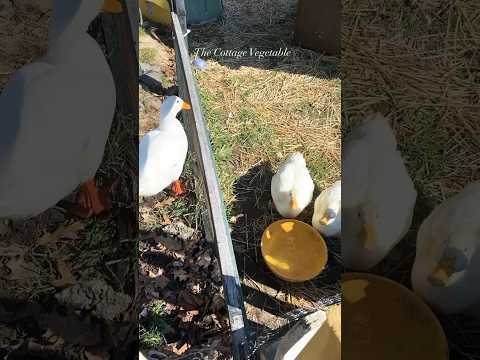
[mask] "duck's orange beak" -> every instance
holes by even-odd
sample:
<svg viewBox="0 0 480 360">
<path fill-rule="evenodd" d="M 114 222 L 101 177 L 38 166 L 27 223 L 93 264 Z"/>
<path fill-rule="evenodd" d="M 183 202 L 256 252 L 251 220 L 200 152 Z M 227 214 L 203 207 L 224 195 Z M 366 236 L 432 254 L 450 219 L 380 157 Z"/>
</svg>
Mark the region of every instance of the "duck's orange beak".
<svg viewBox="0 0 480 360">
<path fill-rule="evenodd" d="M 191 105 L 185 102 L 183 102 L 182 107 L 183 110 L 189 110 L 191 109 Z"/>
<path fill-rule="evenodd" d="M 363 249 L 372 250 L 376 244 L 376 240 L 375 231 L 372 225 L 368 224 L 364 224 L 362 227 L 360 235 Z"/>
<path fill-rule="evenodd" d="M 328 223 L 330 219 L 326 216 L 327 215 L 323 216 L 320 220 L 320 224 L 325 226 L 329 224 Z"/>
<path fill-rule="evenodd" d="M 296 196 L 293 193 L 291 196 L 290 207 L 294 210 L 298 210 L 299 208 L 299 207 Z"/>
<path fill-rule="evenodd" d="M 443 256 L 441 260 L 438 263 L 435 269 L 428 279 L 433 284 L 437 286 L 445 287 L 453 274 L 455 273 L 455 258 L 446 256 Z"/>
</svg>

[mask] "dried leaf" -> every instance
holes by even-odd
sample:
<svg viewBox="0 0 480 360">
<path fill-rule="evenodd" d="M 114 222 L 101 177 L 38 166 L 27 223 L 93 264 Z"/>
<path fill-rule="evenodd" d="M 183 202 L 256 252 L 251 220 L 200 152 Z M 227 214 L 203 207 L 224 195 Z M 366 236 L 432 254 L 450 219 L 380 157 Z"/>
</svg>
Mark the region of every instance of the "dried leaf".
<svg viewBox="0 0 480 360">
<path fill-rule="evenodd" d="M 0 254 L 4 257 L 11 257 L 22 256 L 26 254 L 29 249 L 28 247 L 12 243 L 5 247 L 0 247 Z"/>
<path fill-rule="evenodd" d="M 202 267 L 206 267 L 210 266 L 212 259 L 210 255 L 206 250 L 205 252 L 204 252 L 198 256 L 197 262 L 196 262 L 198 266 Z"/>
<path fill-rule="evenodd" d="M 57 269 L 61 277 L 57 279 L 52 281 L 51 284 L 56 287 L 65 287 L 70 285 L 74 285 L 76 281 L 75 280 L 74 276 L 73 276 L 70 264 L 68 264 L 62 259 L 57 259 Z"/>
<path fill-rule="evenodd" d="M 184 314 L 180 314 L 179 317 L 180 317 L 182 322 L 186 323 L 188 322 L 192 322 L 194 317 L 198 315 L 199 314 L 199 310 L 188 310 L 190 311 L 186 311 Z"/>
<path fill-rule="evenodd" d="M 176 198 L 172 197 L 169 197 L 165 199 L 159 202 L 158 202 L 154 205 L 154 209 L 158 209 L 170 206 L 176 201 Z"/>
<path fill-rule="evenodd" d="M 188 288 L 192 293 L 197 295 L 201 293 L 201 287 L 200 283 L 195 283 L 193 282 L 188 284 Z"/>
<path fill-rule="evenodd" d="M 10 280 L 29 280 L 35 277 L 37 273 L 30 268 L 26 266 L 26 263 L 23 257 L 16 257 L 10 259 L 6 264 L 6 265 L 10 271 L 10 273 L 7 278 Z"/>
<path fill-rule="evenodd" d="M 172 221 L 168 215 L 164 213 L 162 213 L 162 215 L 163 221 L 161 221 L 161 225 L 168 225 L 172 224 Z"/>
<path fill-rule="evenodd" d="M 181 282 L 189 279 L 189 274 L 182 269 L 176 269 L 173 271 L 174 279 L 175 279 Z"/>
<path fill-rule="evenodd" d="M 171 280 L 167 277 L 163 275 L 158 275 L 160 276 L 155 277 L 153 281 L 155 286 L 158 288 L 163 290 L 166 286 L 167 287 L 170 281 Z"/>
<path fill-rule="evenodd" d="M 155 278 L 157 275 L 157 273 L 149 269 L 147 269 L 147 273 L 150 278 Z"/>
<path fill-rule="evenodd" d="M 70 239 L 75 240 L 79 238 L 79 232 L 85 228 L 85 224 L 79 221 L 68 225 L 62 225 L 53 232 L 44 234 L 38 241 L 38 244 L 41 245 L 46 246 L 52 243 L 55 243 L 61 239 Z"/>
<path fill-rule="evenodd" d="M 144 307 L 142 311 L 139 314 L 139 319 L 145 318 L 147 317 L 149 312 L 147 307 Z"/>
<path fill-rule="evenodd" d="M 221 294 L 217 293 L 215 293 L 212 300 L 211 305 L 212 310 L 215 312 L 219 311 L 221 309 L 225 308 L 225 300 Z"/>
<path fill-rule="evenodd" d="M 87 360 L 105 360 L 106 358 L 106 357 L 99 355 L 94 354 L 88 351 L 84 351 L 86 352 L 84 353 Z"/>
<path fill-rule="evenodd" d="M 222 275 L 220 266 L 218 261 L 216 260 L 218 259 L 213 259 L 212 265 L 213 263 L 213 269 L 211 272 L 211 276 L 213 280 L 219 283 L 220 283 L 222 279 Z"/>
<path fill-rule="evenodd" d="M 188 291 L 182 290 L 179 294 L 178 299 L 178 303 L 183 309 L 188 311 L 191 310 L 195 310 L 197 309 L 204 304 L 204 299 L 198 295 L 192 294 Z"/>
<path fill-rule="evenodd" d="M 157 236 L 156 235 L 154 239 L 156 243 L 161 245 L 171 251 L 178 251 L 182 249 L 183 248 L 183 244 L 181 240 L 181 239 L 169 237 L 161 235 Z"/>
<path fill-rule="evenodd" d="M 180 355 L 184 354 L 190 347 L 188 343 L 184 343 L 180 348 L 177 348 L 175 344 L 172 349 L 175 354 Z"/>
</svg>

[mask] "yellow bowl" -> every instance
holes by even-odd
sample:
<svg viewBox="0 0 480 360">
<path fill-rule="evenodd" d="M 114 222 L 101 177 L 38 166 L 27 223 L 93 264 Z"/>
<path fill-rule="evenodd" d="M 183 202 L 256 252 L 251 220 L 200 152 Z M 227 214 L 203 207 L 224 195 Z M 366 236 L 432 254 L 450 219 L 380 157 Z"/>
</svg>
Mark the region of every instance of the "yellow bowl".
<svg viewBox="0 0 480 360">
<path fill-rule="evenodd" d="M 398 283 L 386 278 L 370 274 L 360 273 L 347 273 L 342 276 L 342 331 L 343 335 L 342 344 L 342 359 L 353 360 L 372 360 L 377 359 L 400 360 L 448 360 L 448 343 L 440 323 L 428 306 L 416 295 L 407 288 Z"/>
<path fill-rule="evenodd" d="M 172 22 L 171 14 L 170 5 L 168 0 L 139 0 L 139 6 L 143 16 L 147 19 L 157 23 L 160 23 L 167 26 L 171 26 Z"/>
<path fill-rule="evenodd" d="M 320 234 L 311 226 L 300 221 L 289 219 L 283 219 L 272 224 L 264 231 L 261 242 L 261 249 L 262 255 L 269 269 L 279 278 L 290 282 L 301 282 L 310 280 L 320 274 L 323 270 L 327 262 L 328 256 L 328 252 L 325 242 Z"/>
</svg>

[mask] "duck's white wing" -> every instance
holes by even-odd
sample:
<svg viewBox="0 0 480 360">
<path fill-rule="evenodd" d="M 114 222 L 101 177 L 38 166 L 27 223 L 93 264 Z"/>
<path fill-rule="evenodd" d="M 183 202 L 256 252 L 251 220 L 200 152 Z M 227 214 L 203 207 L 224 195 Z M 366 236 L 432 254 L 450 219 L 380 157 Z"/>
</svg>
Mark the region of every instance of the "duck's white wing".
<svg viewBox="0 0 480 360">
<path fill-rule="evenodd" d="M 480 267 L 479 263 L 480 255 L 480 213 L 477 208 L 480 201 L 480 182 L 475 182 L 468 185 L 457 195 L 445 201 L 434 209 L 420 227 L 417 238 L 417 250 L 411 276 L 412 285 L 413 289 L 433 306 L 447 313 L 464 312 L 480 317 L 479 306 L 480 292 L 476 286 L 480 281 Z M 445 287 L 434 286 L 429 279 L 439 264 L 440 259 L 450 250 L 454 250 L 451 254 L 459 255 L 463 253 L 465 257 L 456 257 L 456 264 L 460 265 L 464 260 L 468 261 L 468 265 L 465 271 L 458 272 L 449 279 L 450 284 Z"/>
<path fill-rule="evenodd" d="M 387 153 L 383 153 L 380 159 L 376 160 L 375 174 L 372 178 L 368 198 L 375 208 L 378 215 L 378 230 L 379 236 L 384 238 L 379 240 L 386 250 L 385 251 L 389 250 L 405 236 L 411 225 L 417 194 L 412 180 L 409 175 L 403 159 L 398 151 Z"/>
<path fill-rule="evenodd" d="M 146 134 L 139 143 L 139 162 L 140 170 L 139 187 L 140 195 L 145 196 L 152 196 L 162 191 L 174 181 L 179 179 L 183 170 L 184 165 L 188 149 L 188 143 L 185 135 L 176 137 L 171 135 L 166 132 L 158 130 L 154 130 Z"/>
<path fill-rule="evenodd" d="M 340 204 L 341 202 L 341 197 L 342 193 L 341 186 L 341 180 L 337 180 L 330 188 L 329 195 L 329 201 L 332 203 L 336 203 Z"/>
<path fill-rule="evenodd" d="M 61 139 L 54 135 L 61 133 L 75 133 L 75 129 L 68 129 L 68 116 L 67 112 L 60 113 L 56 111 L 58 106 L 57 101 L 62 101 L 60 90 L 55 84 L 55 79 L 51 74 L 52 66 L 44 63 L 36 63 L 24 67 L 12 77 L 0 98 L 0 110 L 2 114 L 1 131 L 1 144 L 0 202 L 0 217 L 20 217 L 34 215 L 53 205 L 66 195 L 67 189 L 73 190 L 73 185 L 67 185 L 69 176 L 62 176 L 72 165 L 71 153 L 67 150 L 72 147 L 71 140 Z"/>
<path fill-rule="evenodd" d="M 13 147 L 19 134 L 23 110 L 27 88 L 34 80 L 51 70 L 51 66 L 45 63 L 28 64 L 12 75 L 0 95 L 0 169 L 5 171 L 7 165 L 11 159 Z"/>
<path fill-rule="evenodd" d="M 72 74 L 71 71 L 43 63 L 34 63 L 23 68 L 16 74 L 2 95 L 0 112 L 9 116 L 2 119 L 2 124 L 7 130 L 6 135 L 2 134 L 3 152 L 1 161 L 2 169 L 0 176 L 0 217 L 23 217 L 37 214 L 54 205 L 72 191 L 89 176 L 93 176 L 102 158 L 103 152 L 97 145 L 106 141 L 114 107 L 105 98 L 102 86 L 104 79 L 100 80 L 89 78 L 78 69 L 78 73 Z M 98 109 L 109 107 L 103 113 Z M 94 164 L 86 171 L 87 164 Z M 110 116 L 106 116 L 109 110 Z"/>
<path fill-rule="evenodd" d="M 345 143 L 342 156 L 342 177 L 349 180 L 343 185 L 343 194 L 342 199 L 344 207 L 354 208 L 360 205 L 364 200 L 368 189 L 369 181 L 369 150 L 368 146 L 363 139 L 353 139 Z"/>
</svg>

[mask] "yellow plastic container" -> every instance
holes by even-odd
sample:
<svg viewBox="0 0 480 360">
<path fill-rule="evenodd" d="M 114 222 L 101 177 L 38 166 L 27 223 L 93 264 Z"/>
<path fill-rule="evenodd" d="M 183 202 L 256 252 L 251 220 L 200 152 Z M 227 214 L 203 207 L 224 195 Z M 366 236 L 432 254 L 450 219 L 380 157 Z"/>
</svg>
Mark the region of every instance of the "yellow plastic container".
<svg viewBox="0 0 480 360">
<path fill-rule="evenodd" d="M 322 272 L 328 260 L 328 251 L 324 240 L 320 234 L 311 226 L 300 221 L 288 219 L 283 219 L 272 224 L 264 231 L 261 242 L 261 249 L 262 255 L 269 269 L 279 278 L 290 282 L 304 282 L 312 279 Z"/>
<path fill-rule="evenodd" d="M 172 26 L 171 10 L 168 0 L 139 0 L 139 6 L 143 17 L 153 22 L 163 24 L 167 26 Z"/>
<path fill-rule="evenodd" d="M 417 296 L 407 288 L 389 279 L 371 274 L 359 273 L 347 273 L 342 276 L 342 313 L 343 325 L 342 359 L 351 360 L 368 360 L 377 359 L 400 360 L 448 360 L 448 343 L 440 323 L 428 306 Z"/>
</svg>

